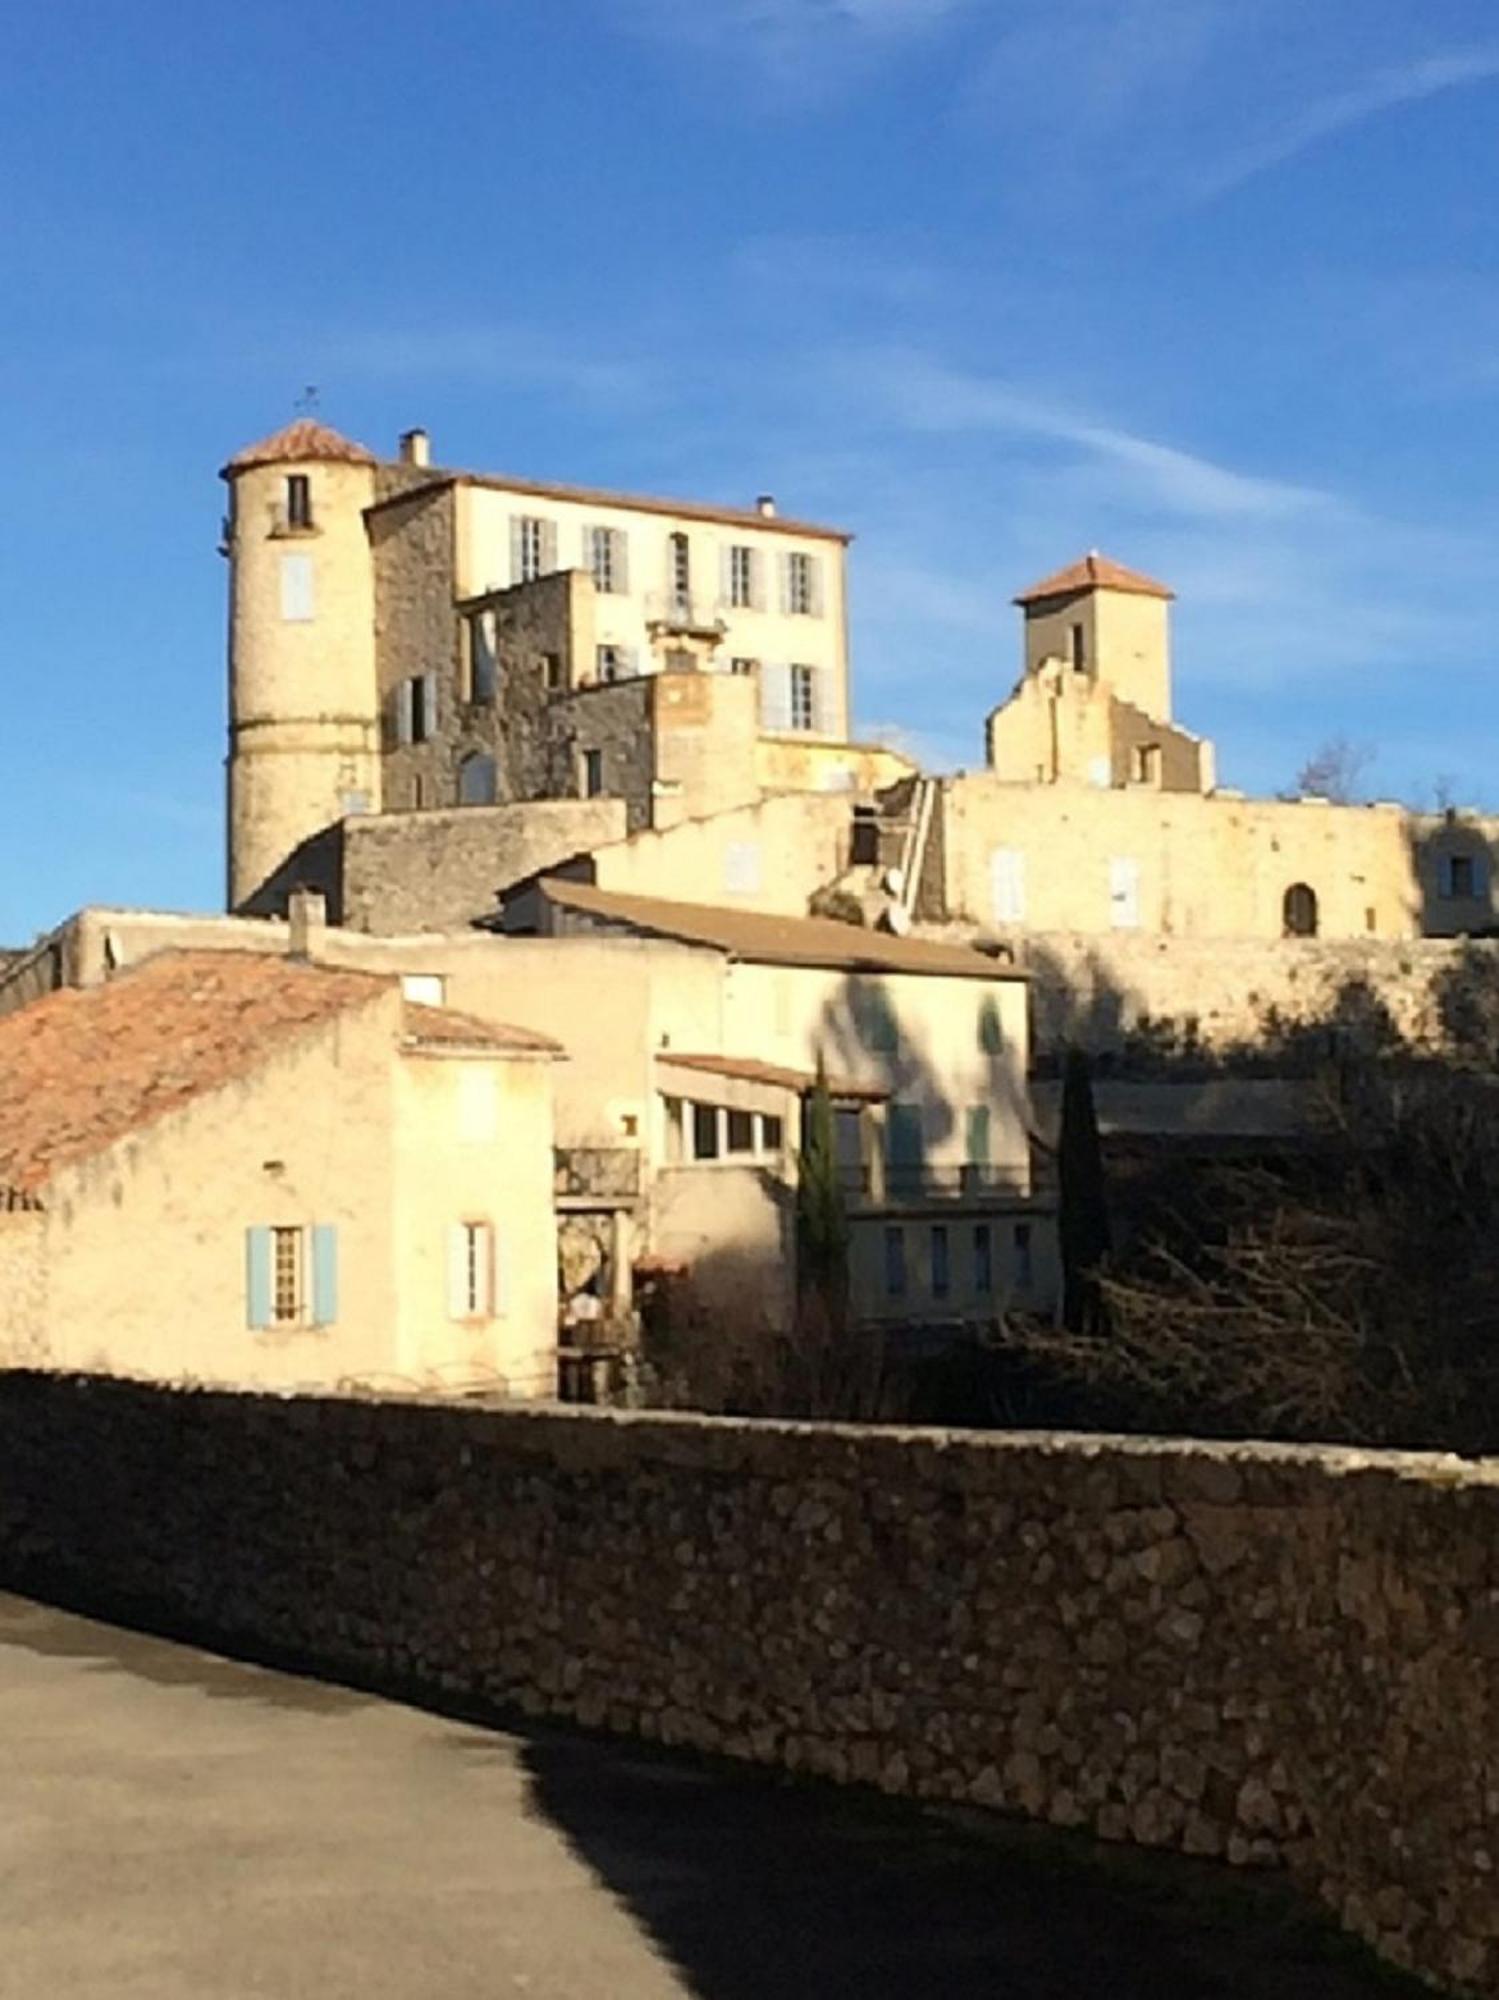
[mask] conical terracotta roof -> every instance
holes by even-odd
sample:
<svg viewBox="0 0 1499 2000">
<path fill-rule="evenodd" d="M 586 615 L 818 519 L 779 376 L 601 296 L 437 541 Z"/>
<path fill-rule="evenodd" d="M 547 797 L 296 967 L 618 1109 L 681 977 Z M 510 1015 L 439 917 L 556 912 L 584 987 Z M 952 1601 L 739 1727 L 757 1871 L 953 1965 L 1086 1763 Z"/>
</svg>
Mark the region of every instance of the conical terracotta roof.
<svg viewBox="0 0 1499 2000">
<path fill-rule="evenodd" d="M 223 470 L 228 475 L 254 466 L 313 461 L 368 465 L 377 464 L 375 456 L 365 448 L 318 421 L 306 417 L 297 419 L 272 435 L 246 447 L 234 455 Z"/>
<path fill-rule="evenodd" d="M 1094 589 L 1105 589 L 1172 600 L 1175 594 L 1168 586 L 1117 563 L 1092 550 L 1080 560 L 1033 585 L 1016 596 L 1013 602 L 1023 606 L 1042 600 Z"/>
</svg>

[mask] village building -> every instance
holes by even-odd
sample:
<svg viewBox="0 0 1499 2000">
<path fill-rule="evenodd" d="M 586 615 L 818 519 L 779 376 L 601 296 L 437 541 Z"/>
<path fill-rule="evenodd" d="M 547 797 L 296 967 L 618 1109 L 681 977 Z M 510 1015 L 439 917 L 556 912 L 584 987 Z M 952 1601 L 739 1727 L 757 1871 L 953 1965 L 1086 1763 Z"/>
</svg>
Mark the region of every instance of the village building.
<svg viewBox="0 0 1499 2000">
<path fill-rule="evenodd" d="M 411 1002 L 397 980 L 260 951 L 164 951 L 89 988 L 62 988 L 0 1019 L 0 1363 L 286 1389 L 398 1388 L 530 1397 L 555 1393 L 557 1335 L 551 1105 L 556 1043 L 539 1035 Z"/>
</svg>

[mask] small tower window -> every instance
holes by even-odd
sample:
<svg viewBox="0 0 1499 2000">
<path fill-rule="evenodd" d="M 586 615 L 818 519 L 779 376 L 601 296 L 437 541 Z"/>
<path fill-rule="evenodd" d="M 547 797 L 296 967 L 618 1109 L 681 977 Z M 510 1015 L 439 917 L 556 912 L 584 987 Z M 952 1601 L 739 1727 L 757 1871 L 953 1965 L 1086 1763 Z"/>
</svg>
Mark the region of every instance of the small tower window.
<svg viewBox="0 0 1499 2000">
<path fill-rule="evenodd" d="M 1295 883 L 1286 890 L 1283 899 L 1283 934 L 1288 937 L 1314 938 L 1318 935 L 1319 923 L 1318 899 L 1312 888 L 1304 883 Z"/>
<path fill-rule="evenodd" d="M 1086 656 L 1085 629 L 1083 624 L 1079 622 L 1070 626 L 1070 659 L 1073 670 L 1080 673 L 1085 672 L 1087 667 Z"/>
<path fill-rule="evenodd" d="M 685 607 L 690 595 L 690 561 L 688 537 L 684 532 L 673 532 L 669 538 L 670 591 L 674 608 Z"/>
<path fill-rule="evenodd" d="M 292 474 L 286 478 L 286 523 L 291 528 L 307 529 L 313 526 L 310 478 L 307 474 Z"/>
</svg>

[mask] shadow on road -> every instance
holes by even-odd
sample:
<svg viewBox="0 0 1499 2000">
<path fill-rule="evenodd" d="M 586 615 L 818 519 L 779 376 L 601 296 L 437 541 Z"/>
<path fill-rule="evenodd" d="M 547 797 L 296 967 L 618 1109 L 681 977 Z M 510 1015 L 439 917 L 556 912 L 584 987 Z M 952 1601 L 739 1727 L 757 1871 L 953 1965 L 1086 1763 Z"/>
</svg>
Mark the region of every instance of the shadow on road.
<svg viewBox="0 0 1499 2000">
<path fill-rule="evenodd" d="M 1217 1866 L 1114 1849 L 965 1809 L 939 1810 L 623 1745 L 535 1732 L 520 1753 L 531 1784 L 529 1807 L 559 1830 L 703 2000 L 919 2000 L 991 2000 L 1000 1992 L 1031 2000 L 1214 2000 L 1338 2000 L 1422 1990 L 1387 1974 L 1313 1915 L 1280 1878 L 1245 1879 Z M 481 1736 L 467 1735 L 455 1746 L 470 1758 L 494 1754 Z"/>
</svg>

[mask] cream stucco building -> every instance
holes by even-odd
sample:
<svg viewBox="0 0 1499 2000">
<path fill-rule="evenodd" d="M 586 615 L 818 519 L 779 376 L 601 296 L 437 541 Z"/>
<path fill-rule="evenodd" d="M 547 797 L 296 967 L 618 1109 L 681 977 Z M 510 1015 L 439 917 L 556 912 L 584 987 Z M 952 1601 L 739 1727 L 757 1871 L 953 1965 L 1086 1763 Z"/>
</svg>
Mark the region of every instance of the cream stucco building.
<svg viewBox="0 0 1499 2000">
<path fill-rule="evenodd" d="M 552 1077 L 557 1045 L 540 1036 L 412 1002 L 394 977 L 316 965 L 275 952 L 162 951 L 92 987 L 61 989 L 0 1019 L 0 1363 L 287 1388 L 385 1387 L 532 1397 L 556 1392 L 556 1287 L 552 1187 Z"/>
</svg>

